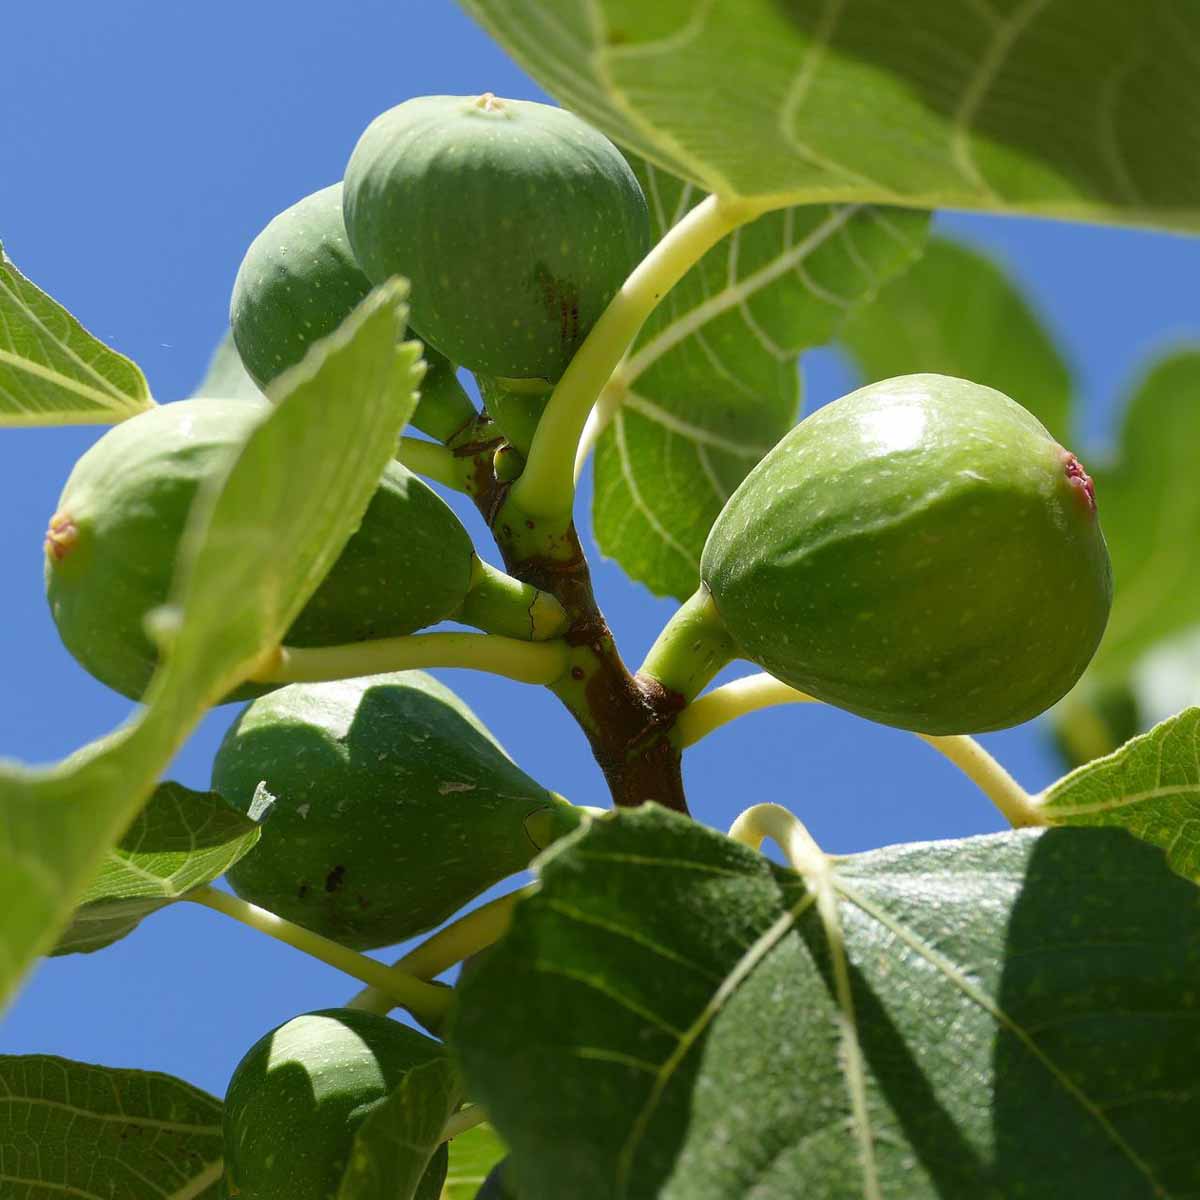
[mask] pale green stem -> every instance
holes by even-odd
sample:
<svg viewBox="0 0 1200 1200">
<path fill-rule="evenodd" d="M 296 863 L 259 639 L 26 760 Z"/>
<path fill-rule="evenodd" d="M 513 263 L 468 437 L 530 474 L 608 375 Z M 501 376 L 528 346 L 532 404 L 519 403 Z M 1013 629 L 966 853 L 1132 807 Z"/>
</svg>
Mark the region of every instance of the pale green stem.
<svg viewBox="0 0 1200 1200">
<path fill-rule="evenodd" d="M 488 1117 L 486 1111 L 479 1105 L 475 1104 L 466 1106 L 449 1117 L 440 1135 L 440 1142 L 448 1141 L 487 1121 Z"/>
<path fill-rule="evenodd" d="M 230 917 L 255 930 L 306 953 L 387 994 L 396 1006 L 405 1007 L 430 1028 L 437 1029 L 449 1011 L 452 999 L 452 991 L 401 972 L 230 894 L 205 886 L 189 892 L 184 898 Z"/>
<path fill-rule="evenodd" d="M 453 966 L 497 941 L 507 931 L 515 905 L 535 890 L 537 885 L 531 884 L 478 907 L 436 933 L 397 961 L 390 969 L 408 978 L 432 980 Z M 356 995 L 346 1006 L 384 1015 L 396 1006 L 393 989 L 370 986 Z"/>
<path fill-rule="evenodd" d="M 775 804 L 760 804 L 746 810 L 738 817 L 730 831 L 730 837 L 758 849 L 765 837 L 770 837 L 782 847 L 790 866 L 801 874 L 816 906 L 828 948 L 837 1002 L 836 1024 L 841 1027 L 841 1053 L 852 1115 L 851 1127 L 860 1135 L 859 1155 L 864 1183 L 862 1194 L 865 1200 L 878 1200 L 882 1195 L 876 1174 L 874 1144 L 867 1132 L 871 1128 L 866 1091 L 863 1085 L 866 1069 L 856 1023 L 852 982 L 842 926 L 839 901 L 831 863 L 801 821 L 785 808 Z M 795 913 L 787 912 L 781 918 L 789 926 L 795 921 Z"/>
<path fill-rule="evenodd" d="M 696 699 L 677 718 L 673 733 L 676 745 L 681 749 L 687 748 L 734 719 L 765 708 L 791 703 L 815 702 L 812 697 L 785 684 L 764 672 L 730 682 Z"/>
<path fill-rule="evenodd" d="M 582 344 L 556 386 L 534 436 L 523 474 L 514 485 L 510 500 L 518 510 L 537 516 L 560 517 L 570 514 L 573 499 L 575 454 L 587 418 L 604 386 L 652 311 L 678 281 L 717 243 L 733 229 L 766 211 L 762 204 L 709 196 L 665 234 L 623 284 Z"/>
<path fill-rule="evenodd" d="M 520 682 L 545 685 L 554 684 L 568 668 L 568 648 L 563 641 L 532 642 L 489 634 L 449 633 L 429 633 L 336 646 L 305 648 L 282 646 L 271 664 L 253 676 L 253 682 L 269 683 L 322 682 L 418 668 L 464 668 L 500 675 Z"/>
<path fill-rule="evenodd" d="M 743 810 L 729 830 L 729 837 L 758 851 L 766 838 L 771 838 L 783 849 L 790 865 L 808 877 L 825 878 L 829 871 L 827 858 L 802 822 L 786 808 L 774 803 L 762 803 Z"/>
<path fill-rule="evenodd" d="M 736 657 L 736 646 L 727 632 L 708 590 L 702 583 L 697 591 L 680 607 L 660 633 L 641 666 L 639 674 L 653 678 L 665 687 L 691 701 L 721 669 Z"/>
<path fill-rule="evenodd" d="M 993 756 L 988 753 L 974 738 L 964 735 L 917 735 L 951 761 L 979 787 L 1014 828 L 1045 825 L 1046 821 L 1037 808 L 1033 799 Z"/>
<path fill-rule="evenodd" d="M 395 458 L 404 466 L 416 473 L 457 491 L 466 492 L 467 485 L 464 461 L 443 445 L 423 439 L 405 436 L 401 438 Z"/>
<path fill-rule="evenodd" d="M 681 749 L 692 745 L 733 719 L 764 708 L 791 703 L 814 702 L 814 698 L 765 674 L 740 679 L 716 689 L 693 702 L 678 716 L 673 734 L 676 743 Z M 1047 824 L 1032 796 L 972 737 L 965 735 L 934 735 L 917 733 L 920 738 L 947 758 L 978 786 L 1014 828 Z"/>
<path fill-rule="evenodd" d="M 455 621 L 474 626 L 487 632 L 532 641 L 544 641 L 561 635 L 569 623 L 567 615 L 560 602 L 553 596 L 527 583 L 523 583 L 476 557 L 473 562 L 470 588 L 461 608 L 452 616 Z"/>
</svg>

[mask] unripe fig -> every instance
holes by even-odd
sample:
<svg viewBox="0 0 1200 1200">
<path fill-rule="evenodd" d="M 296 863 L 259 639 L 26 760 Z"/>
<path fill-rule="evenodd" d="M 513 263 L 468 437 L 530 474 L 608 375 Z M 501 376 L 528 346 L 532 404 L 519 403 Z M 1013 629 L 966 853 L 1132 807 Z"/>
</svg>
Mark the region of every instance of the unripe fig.
<svg viewBox="0 0 1200 1200">
<path fill-rule="evenodd" d="M 377 117 L 360 138 L 347 167 L 344 199 L 346 227 L 356 258 L 372 281 L 403 274 L 412 282 L 411 322 L 420 335 L 454 362 L 495 377 L 557 379 L 598 317 L 649 247 L 648 210 L 638 181 L 618 150 L 600 133 L 567 111 L 539 103 L 495 98 L 489 93 L 479 97 L 431 96 L 410 100 Z"/>
<path fill-rule="evenodd" d="M 155 668 L 158 653 L 143 624 L 148 613 L 166 602 L 187 517 L 200 484 L 222 470 L 262 410 L 254 401 L 194 399 L 157 407 L 111 429 L 82 456 L 69 477 L 47 534 L 45 568 L 49 604 L 65 646 L 93 676 L 125 695 L 140 698 Z M 468 534 L 448 506 L 416 476 L 395 462 L 389 465 L 358 529 L 327 577 L 287 633 L 285 642 L 298 646 L 332 645 L 407 634 L 448 617 L 462 604 L 472 579 L 473 548 Z"/>
<path fill-rule="evenodd" d="M 403 1081 L 410 1070 L 443 1057 L 444 1046 L 411 1028 L 390 1019 L 354 1009 L 329 1009 L 302 1015 L 287 1022 L 256 1042 L 238 1064 L 228 1086 L 223 1114 L 225 1184 L 229 1196 L 245 1200 L 336 1200 L 351 1153 L 356 1129 Z M 434 1184 L 429 1194 L 438 1195 L 447 1164 L 444 1145 L 429 1166 L 419 1195 L 426 1194 L 425 1181 Z"/>
<path fill-rule="evenodd" d="M 439 924 L 485 888 L 524 868 L 541 848 L 577 823 L 578 812 L 518 769 L 470 709 L 448 688 L 422 672 L 412 671 L 312 685 L 292 685 L 250 703 L 227 734 L 214 760 L 212 787 L 235 807 L 251 814 L 270 802 L 258 844 L 228 871 L 228 882 L 241 897 L 358 950 L 391 945 Z"/>
<path fill-rule="evenodd" d="M 1103 633 L 1112 598 L 1111 570 L 1091 482 L 1076 458 L 1060 446 L 1031 414 L 999 392 L 963 380 L 935 375 L 911 375 L 872 384 L 818 410 L 801 422 L 749 474 L 718 516 L 703 552 L 701 574 L 729 634 L 743 654 L 783 681 L 815 697 L 880 722 L 932 734 L 980 732 L 1018 724 L 1042 712 L 1068 691 L 1088 664 Z"/>
<path fill-rule="evenodd" d="M 309 195 L 275 217 L 251 243 L 235 279 L 230 308 L 230 321 L 233 338 L 246 369 L 260 386 L 264 387 L 290 366 L 300 362 L 311 345 L 335 331 L 373 287 L 351 253 L 342 218 L 342 186 L 341 182 Z"/>
<path fill-rule="evenodd" d="M 299 363 L 313 344 L 334 332 L 373 288 L 355 259 L 346 236 L 342 210 L 343 184 L 338 183 L 305 197 L 271 220 L 250 245 L 236 276 L 230 307 L 231 332 L 240 357 L 255 382 L 264 389 L 287 368 Z M 474 408 L 458 383 L 452 365 L 440 354 L 425 346 L 426 373 L 420 385 L 421 401 L 411 423 L 439 440 L 447 439 L 471 417 Z"/>
</svg>

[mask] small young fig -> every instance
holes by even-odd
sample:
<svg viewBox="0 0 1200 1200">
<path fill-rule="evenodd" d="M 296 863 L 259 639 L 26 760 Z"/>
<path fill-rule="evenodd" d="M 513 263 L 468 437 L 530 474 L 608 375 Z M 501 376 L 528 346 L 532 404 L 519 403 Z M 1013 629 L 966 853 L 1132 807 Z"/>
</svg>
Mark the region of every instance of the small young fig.
<svg viewBox="0 0 1200 1200">
<path fill-rule="evenodd" d="M 256 383 L 264 389 L 287 368 L 299 363 L 313 344 L 335 331 L 373 287 L 353 256 L 343 222 L 343 186 L 341 182 L 305 197 L 272 219 L 249 246 L 236 277 L 230 305 L 231 332 L 241 360 Z M 441 441 L 448 439 L 472 417 L 475 408 L 457 380 L 452 364 L 427 345 L 422 352 L 427 368 L 420 387 L 421 399 L 411 424 Z"/>
<path fill-rule="evenodd" d="M 1030 413 L 1001 393 L 963 380 L 935 375 L 912 375 L 871 384 L 813 413 L 789 433 L 743 481 L 713 525 L 702 556 L 701 577 L 740 653 L 783 681 L 815 697 L 880 722 L 931 734 L 979 732 L 1015 725 L 1042 712 L 1068 691 L 1088 664 L 1105 628 L 1112 595 L 1111 570 L 1091 481 L 1076 458 L 1060 446 Z"/>
<path fill-rule="evenodd" d="M 335 331 L 373 287 L 352 254 L 342 219 L 342 186 L 341 182 L 309 195 L 273 218 L 251 243 L 237 273 L 231 299 L 230 320 L 233 339 L 247 371 L 263 388 L 289 367 L 301 361 L 312 344 Z"/>
<path fill-rule="evenodd" d="M 419 334 L 454 362 L 495 377 L 557 379 L 609 301 L 649 248 L 648 209 L 636 177 L 617 149 L 603 135 L 567 111 L 535 102 L 500 99 L 488 93 L 478 97 L 430 96 L 409 100 L 376 118 L 358 141 L 346 171 L 344 202 L 347 232 L 356 257 L 372 281 L 400 274 L 412 280 L 412 324 Z"/>
<path fill-rule="evenodd" d="M 47 534 L 45 567 L 48 601 L 64 645 L 93 676 L 130 698 L 140 698 L 155 668 L 158 650 L 144 628 L 147 615 L 167 601 L 186 520 L 201 483 L 223 469 L 262 411 L 258 402 L 243 400 L 193 399 L 157 407 L 111 429 L 82 456 L 69 477 Z M 451 616 L 462 604 L 471 584 L 474 558 L 470 537 L 450 508 L 416 476 L 396 462 L 387 467 L 361 525 L 326 578 L 287 633 L 285 642 L 298 646 L 332 645 L 407 634 Z"/>
<path fill-rule="evenodd" d="M 518 769 L 471 710 L 448 688 L 421 672 L 412 671 L 313 685 L 292 685 L 250 703 L 227 733 L 214 760 L 212 788 L 236 808 L 254 815 L 269 804 L 258 844 L 228 871 L 228 882 L 241 897 L 318 933 L 360 950 L 391 945 L 439 924 L 485 888 L 524 868 L 540 849 L 578 823 L 579 812 Z"/>
<path fill-rule="evenodd" d="M 328 1009 L 295 1017 L 257 1041 L 238 1064 L 228 1085 L 223 1113 L 226 1194 L 244 1200 L 337 1200 L 358 1127 L 396 1089 L 411 1070 L 445 1056 L 442 1044 L 394 1020 L 353 1009 Z M 435 1184 L 428 1193 L 437 1196 L 445 1174 L 446 1154 L 443 1146 L 430 1164 L 418 1195 L 426 1195 L 425 1181 Z"/>
</svg>

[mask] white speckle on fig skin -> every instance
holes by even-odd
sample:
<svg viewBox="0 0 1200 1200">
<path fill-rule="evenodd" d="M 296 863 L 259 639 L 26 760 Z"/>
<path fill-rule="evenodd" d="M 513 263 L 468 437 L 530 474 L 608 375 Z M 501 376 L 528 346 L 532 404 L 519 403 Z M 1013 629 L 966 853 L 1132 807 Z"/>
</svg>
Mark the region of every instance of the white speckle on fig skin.
<svg viewBox="0 0 1200 1200">
<path fill-rule="evenodd" d="M 45 552 L 57 562 L 63 561 L 79 538 L 79 530 L 72 517 L 68 514 L 60 512 L 51 517 L 44 544 Z"/>
<path fill-rule="evenodd" d="M 1070 484 L 1083 496 L 1089 510 L 1094 513 L 1097 507 L 1094 484 L 1092 479 L 1088 474 L 1079 460 L 1073 453 L 1063 450 L 1063 461 L 1064 471 Z"/>
</svg>

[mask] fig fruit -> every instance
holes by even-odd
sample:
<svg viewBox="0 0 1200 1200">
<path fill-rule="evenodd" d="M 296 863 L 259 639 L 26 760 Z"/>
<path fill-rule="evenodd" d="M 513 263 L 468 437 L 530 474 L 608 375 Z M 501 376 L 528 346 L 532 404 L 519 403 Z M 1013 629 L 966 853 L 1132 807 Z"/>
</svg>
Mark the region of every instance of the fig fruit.
<svg viewBox="0 0 1200 1200">
<path fill-rule="evenodd" d="M 444 1056 L 444 1046 L 411 1028 L 390 1019 L 354 1009 L 328 1009 L 295 1017 L 256 1042 L 237 1065 L 227 1089 L 223 1117 L 226 1186 L 229 1196 L 253 1200 L 336 1200 L 351 1153 L 356 1129 L 401 1084 L 408 1071 Z M 437 1196 L 446 1170 L 446 1146 L 441 1146 L 427 1169 L 419 1194 Z"/>
<path fill-rule="evenodd" d="M 250 245 L 236 276 L 230 307 L 231 332 L 239 355 L 250 376 L 264 389 L 283 371 L 301 361 L 313 343 L 334 332 L 373 288 L 354 257 L 345 230 L 342 209 L 342 182 L 305 197 L 272 219 Z M 421 385 L 421 400 L 411 424 L 441 441 L 448 439 L 474 414 L 473 406 L 457 380 L 453 366 L 437 352 L 425 346 L 426 373 Z"/>
<path fill-rule="evenodd" d="M 352 254 L 342 219 L 342 186 L 341 182 L 309 195 L 273 218 L 252 242 L 237 272 L 230 307 L 232 337 L 247 371 L 262 388 L 288 368 L 301 361 L 312 344 L 335 331 L 359 303 L 370 293 L 372 286 Z"/>
<path fill-rule="evenodd" d="M 158 651 L 145 629 L 145 616 L 167 600 L 181 537 L 200 483 L 223 469 L 262 410 L 254 401 L 193 399 L 156 407 L 111 429 L 81 457 L 67 481 L 46 539 L 45 571 L 49 605 L 65 646 L 92 675 L 129 698 L 140 698 L 154 670 Z M 327 577 L 287 633 L 286 643 L 298 646 L 331 645 L 410 633 L 450 616 L 461 606 L 471 584 L 474 555 L 470 537 L 450 508 L 416 476 L 396 462 L 389 465 L 358 529 Z"/>
<path fill-rule="evenodd" d="M 448 688 L 421 672 L 409 671 L 321 684 L 294 684 L 248 704 L 225 737 L 214 760 L 212 788 L 236 808 L 253 815 L 269 803 L 259 843 L 228 871 L 228 882 L 241 897 L 357 950 L 391 945 L 439 924 L 485 888 L 524 868 L 543 846 L 578 823 L 578 811 L 537 784 L 511 761 L 473 712 Z"/>
<path fill-rule="evenodd" d="M 598 317 L 649 247 L 648 209 L 640 185 L 622 155 L 601 133 L 567 111 L 540 103 L 495 98 L 491 93 L 476 97 L 430 96 L 409 100 L 375 118 L 359 140 L 346 170 L 344 201 L 346 228 L 356 258 L 373 282 L 399 274 L 412 281 L 411 322 L 420 336 L 455 362 L 494 377 L 557 379 Z"/>
<path fill-rule="evenodd" d="M 1090 480 L 1076 458 L 1057 443 L 1033 416 L 1002 393 L 963 380 L 930 374 L 899 377 L 867 386 L 814 412 L 793 429 L 747 476 L 716 520 L 703 551 L 701 573 L 722 622 L 743 655 L 785 682 L 815 697 L 882 723 L 932 734 L 979 732 L 1015 725 L 1042 712 L 1068 691 L 1088 664 L 1104 631 L 1112 596 L 1111 570 Z"/>
</svg>

